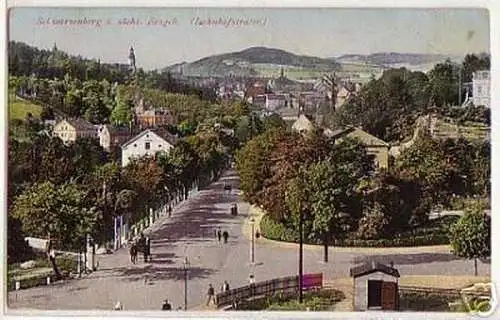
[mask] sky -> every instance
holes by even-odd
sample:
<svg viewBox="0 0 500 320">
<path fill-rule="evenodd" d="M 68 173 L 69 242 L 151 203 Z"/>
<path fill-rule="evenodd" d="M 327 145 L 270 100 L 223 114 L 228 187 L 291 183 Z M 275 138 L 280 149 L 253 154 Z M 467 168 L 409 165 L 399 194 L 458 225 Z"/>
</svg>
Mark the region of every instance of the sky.
<svg viewBox="0 0 500 320">
<path fill-rule="evenodd" d="M 264 46 L 282 49 L 297 54 L 324 57 L 335 57 L 345 54 L 368 54 L 378 52 L 423 53 L 435 53 L 455 55 L 464 55 L 471 52 L 490 52 L 489 12 L 484 9 L 378 9 L 344 9 L 338 8 L 302 9 L 269 8 L 265 9 L 225 8 L 22 8 L 13 8 L 9 15 L 9 40 L 21 41 L 40 48 L 50 49 L 56 43 L 58 48 L 72 54 L 100 60 L 109 63 L 126 63 L 130 45 L 135 48 L 137 66 L 147 70 L 159 68 L 185 61 L 190 62 L 211 55 L 242 50 L 254 46 Z M 211 19 L 217 23 L 207 24 L 207 19 Z M 123 24 L 125 18 L 130 24 Z"/>
</svg>

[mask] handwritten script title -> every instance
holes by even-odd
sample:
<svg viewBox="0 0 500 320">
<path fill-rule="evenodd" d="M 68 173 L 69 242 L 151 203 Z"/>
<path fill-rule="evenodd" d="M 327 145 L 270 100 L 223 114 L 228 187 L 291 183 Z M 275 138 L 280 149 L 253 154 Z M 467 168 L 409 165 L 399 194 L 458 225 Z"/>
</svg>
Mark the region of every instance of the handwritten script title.
<svg viewBox="0 0 500 320">
<path fill-rule="evenodd" d="M 39 26 L 69 26 L 94 27 L 99 28 L 104 26 L 141 27 L 162 27 L 177 26 L 182 24 L 181 20 L 176 17 L 168 18 L 160 18 L 152 16 L 148 18 L 125 17 L 116 19 L 104 18 L 81 17 L 75 18 L 49 17 L 41 17 L 41 15 L 35 23 Z M 236 27 L 265 26 L 268 22 L 268 18 L 251 18 L 245 17 L 241 18 L 233 17 L 212 17 L 204 18 L 197 16 L 189 20 L 184 22 L 196 27 L 225 27 L 223 28 Z"/>
</svg>

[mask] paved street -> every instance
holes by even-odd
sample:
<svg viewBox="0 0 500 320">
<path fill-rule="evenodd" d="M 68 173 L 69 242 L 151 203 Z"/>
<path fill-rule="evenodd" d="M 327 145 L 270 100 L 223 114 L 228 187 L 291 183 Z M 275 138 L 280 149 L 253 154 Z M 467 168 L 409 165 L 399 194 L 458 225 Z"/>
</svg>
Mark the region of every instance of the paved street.
<svg viewBox="0 0 500 320">
<path fill-rule="evenodd" d="M 249 204 L 238 202 L 239 216 L 229 215 L 231 204 L 237 201 L 239 191 L 234 186 L 230 196 L 223 189 L 224 180 L 237 187 L 238 181 L 234 171 L 229 171 L 216 183 L 194 195 L 174 211 L 172 217 L 163 217 L 148 231 L 153 239 L 152 249 L 153 263 L 143 263 L 141 256 L 137 265 L 129 264 L 128 249 L 124 248 L 111 255 L 98 256 L 99 270 L 86 278 L 62 284 L 23 290 L 16 293 L 9 292 L 9 308 L 73 309 L 99 309 L 110 310 L 117 300 L 122 302 L 126 310 L 160 310 L 163 299 L 169 298 L 175 310 L 184 304 L 184 279 L 183 262 L 186 255 L 189 260 L 188 302 L 189 310 L 205 303 L 205 295 L 209 282 L 218 290 L 225 279 L 233 288 L 247 283 L 249 274 L 253 272 L 257 281 L 297 273 L 297 250 L 293 247 L 258 242 L 255 253 L 257 266 L 249 266 L 250 246 L 248 238 L 243 235 L 242 228 L 249 211 Z M 400 252 L 392 251 L 348 250 L 338 251 L 330 249 L 330 263 L 322 263 L 323 250 L 304 250 L 304 272 L 323 272 L 328 280 L 349 277 L 349 269 L 353 263 L 362 261 L 369 256 L 381 262 L 393 261 L 402 275 L 473 275 L 473 262 L 460 260 L 444 250 L 438 252 L 417 248 L 414 253 L 407 249 Z M 213 230 L 218 227 L 229 231 L 229 244 L 218 243 Z M 490 275 L 490 264 L 478 262 L 479 275 Z"/>
</svg>

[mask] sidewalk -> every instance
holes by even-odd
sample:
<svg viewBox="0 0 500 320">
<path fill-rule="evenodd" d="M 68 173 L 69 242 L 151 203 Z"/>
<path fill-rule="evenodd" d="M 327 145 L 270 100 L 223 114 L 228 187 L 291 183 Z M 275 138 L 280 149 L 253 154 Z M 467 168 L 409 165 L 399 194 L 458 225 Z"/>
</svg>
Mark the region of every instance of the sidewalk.
<svg viewBox="0 0 500 320">
<path fill-rule="evenodd" d="M 328 250 L 333 250 L 333 252 L 341 252 L 367 254 L 400 253 L 402 254 L 407 253 L 450 253 L 452 248 L 448 245 L 438 245 L 434 246 L 399 247 L 385 247 L 381 248 L 363 247 L 338 247 L 330 246 Z M 242 231 L 246 238 L 251 239 L 251 225 L 249 220 L 253 217 L 255 220 L 255 230 L 259 230 L 260 226 L 260 222 L 265 214 L 263 210 L 253 205 L 250 205 L 248 216 L 250 217 L 245 220 Z M 282 248 L 297 249 L 300 244 L 271 240 L 261 236 L 259 239 L 254 239 L 257 244 L 269 245 Z M 304 244 L 303 246 L 304 250 L 317 251 L 321 251 L 325 249 L 322 245 L 316 245 Z"/>
</svg>

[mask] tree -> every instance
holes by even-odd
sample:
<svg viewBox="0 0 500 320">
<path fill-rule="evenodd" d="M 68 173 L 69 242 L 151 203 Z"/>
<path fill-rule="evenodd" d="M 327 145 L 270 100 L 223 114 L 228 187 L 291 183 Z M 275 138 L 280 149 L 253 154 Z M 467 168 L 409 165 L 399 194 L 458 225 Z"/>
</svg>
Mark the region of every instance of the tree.
<svg viewBox="0 0 500 320">
<path fill-rule="evenodd" d="M 372 206 L 367 208 L 364 213 L 363 217 L 359 220 L 358 225 L 357 236 L 362 239 L 378 239 L 385 235 L 387 230 L 387 225 L 389 224 L 389 220 L 386 216 L 381 205 L 378 203 L 376 203 Z"/>
<path fill-rule="evenodd" d="M 144 213 L 143 209 L 155 208 L 163 200 L 164 186 L 164 177 L 163 170 L 154 159 L 148 158 L 141 159 L 137 159 L 128 164 L 123 170 L 123 189 L 133 190 L 137 196 L 134 200 L 134 207 L 136 210 L 132 215 L 132 220 L 136 221 L 143 217 Z"/>
<path fill-rule="evenodd" d="M 429 73 L 429 80 L 431 99 L 432 103 L 439 108 L 451 105 L 459 105 L 458 97 L 459 89 L 458 80 L 459 70 L 457 65 L 453 63 L 449 59 L 442 63 L 437 64 Z"/>
<path fill-rule="evenodd" d="M 240 188 L 243 192 L 244 198 L 250 202 L 260 204 L 261 197 L 264 187 L 264 181 L 270 176 L 271 162 L 271 153 L 275 148 L 279 140 L 283 138 L 287 135 L 286 131 L 278 129 L 276 130 L 268 131 L 248 141 L 236 154 L 236 165 L 240 179 Z"/>
<path fill-rule="evenodd" d="M 477 276 L 477 258 L 490 258 L 491 250 L 491 218 L 483 212 L 479 206 L 466 210 L 464 214 L 450 230 L 450 242 L 454 255 L 468 259 L 474 259 L 474 275 Z"/>
<path fill-rule="evenodd" d="M 338 88 L 338 81 L 336 76 L 334 72 L 333 74 L 328 74 L 323 76 L 321 80 L 324 85 L 325 85 L 331 96 L 330 101 L 330 106 L 331 110 L 335 111 L 336 106 L 336 102 L 338 91 L 337 86 Z"/>
<path fill-rule="evenodd" d="M 346 166 L 340 165 L 333 156 L 332 158 L 311 164 L 306 170 L 306 184 L 304 190 L 308 196 L 308 200 L 306 204 L 310 209 L 312 221 L 310 237 L 322 240 L 324 247 L 324 261 L 328 263 L 328 246 L 331 240 L 341 239 L 349 228 L 350 218 L 345 202 L 353 192 L 358 179 L 358 177 L 348 170 Z"/>
<path fill-rule="evenodd" d="M 23 261 L 29 256 L 31 249 L 26 243 L 24 234 L 22 231 L 22 226 L 20 220 L 8 215 L 7 225 L 8 229 L 7 236 L 8 236 L 7 245 L 7 260 L 9 264 L 12 263 Z"/>
<path fill-rule="evenodd" d="M 102 217 L 100 212 L 93 206 L 88 203 L 87 194 L 82 188 L 71 182 L 60 185 L 56 185 L 50 182 L 37 183 L 28 189 L 15 200 L 11 214 L 13 218 L 21 220 L 23 232 L 30 236 L 44 238 L 50 235 L 56 238 L 56 242 L 59 248 L 66 250 L 70 250 L 81 249 L 82 241 L 88 233 L 94 234 L 95 227 Z"/>
<path fill-rule="evenodd" d="M 396 168 L 399 172 L 400 177 L 419 182 L 423 188 L 426 195 L 432 199 L 432 204 L 444 204 L 449 198 L 448 196 L 450 192 L 447 185 L 455 169 L 455 163 L 447 157 L 437 141 L 433 140 L 428 133 L 427 133 L 417 139 L 413 145 L 404 151 L 396 161 Z"/>
<path fill-rule="evenodd" d="M 129 93 L 128 94 L 124 87 L 119 86 L 117 89 L 115 99 L 115 106 L 111 113 L 111 120 L 114 124 L 119 125 L 129 125 L 133 119 L 133 100 Z"/>
<path fill-rule="evenodd" d="M 472 82 L 473 73 L 477 71 L 484 70 L 490 70 L 490 56 L 484 53 L 479 55 L 473 54 L 467 54 L 462 62 L 463 82 Z"/>
</svg>

